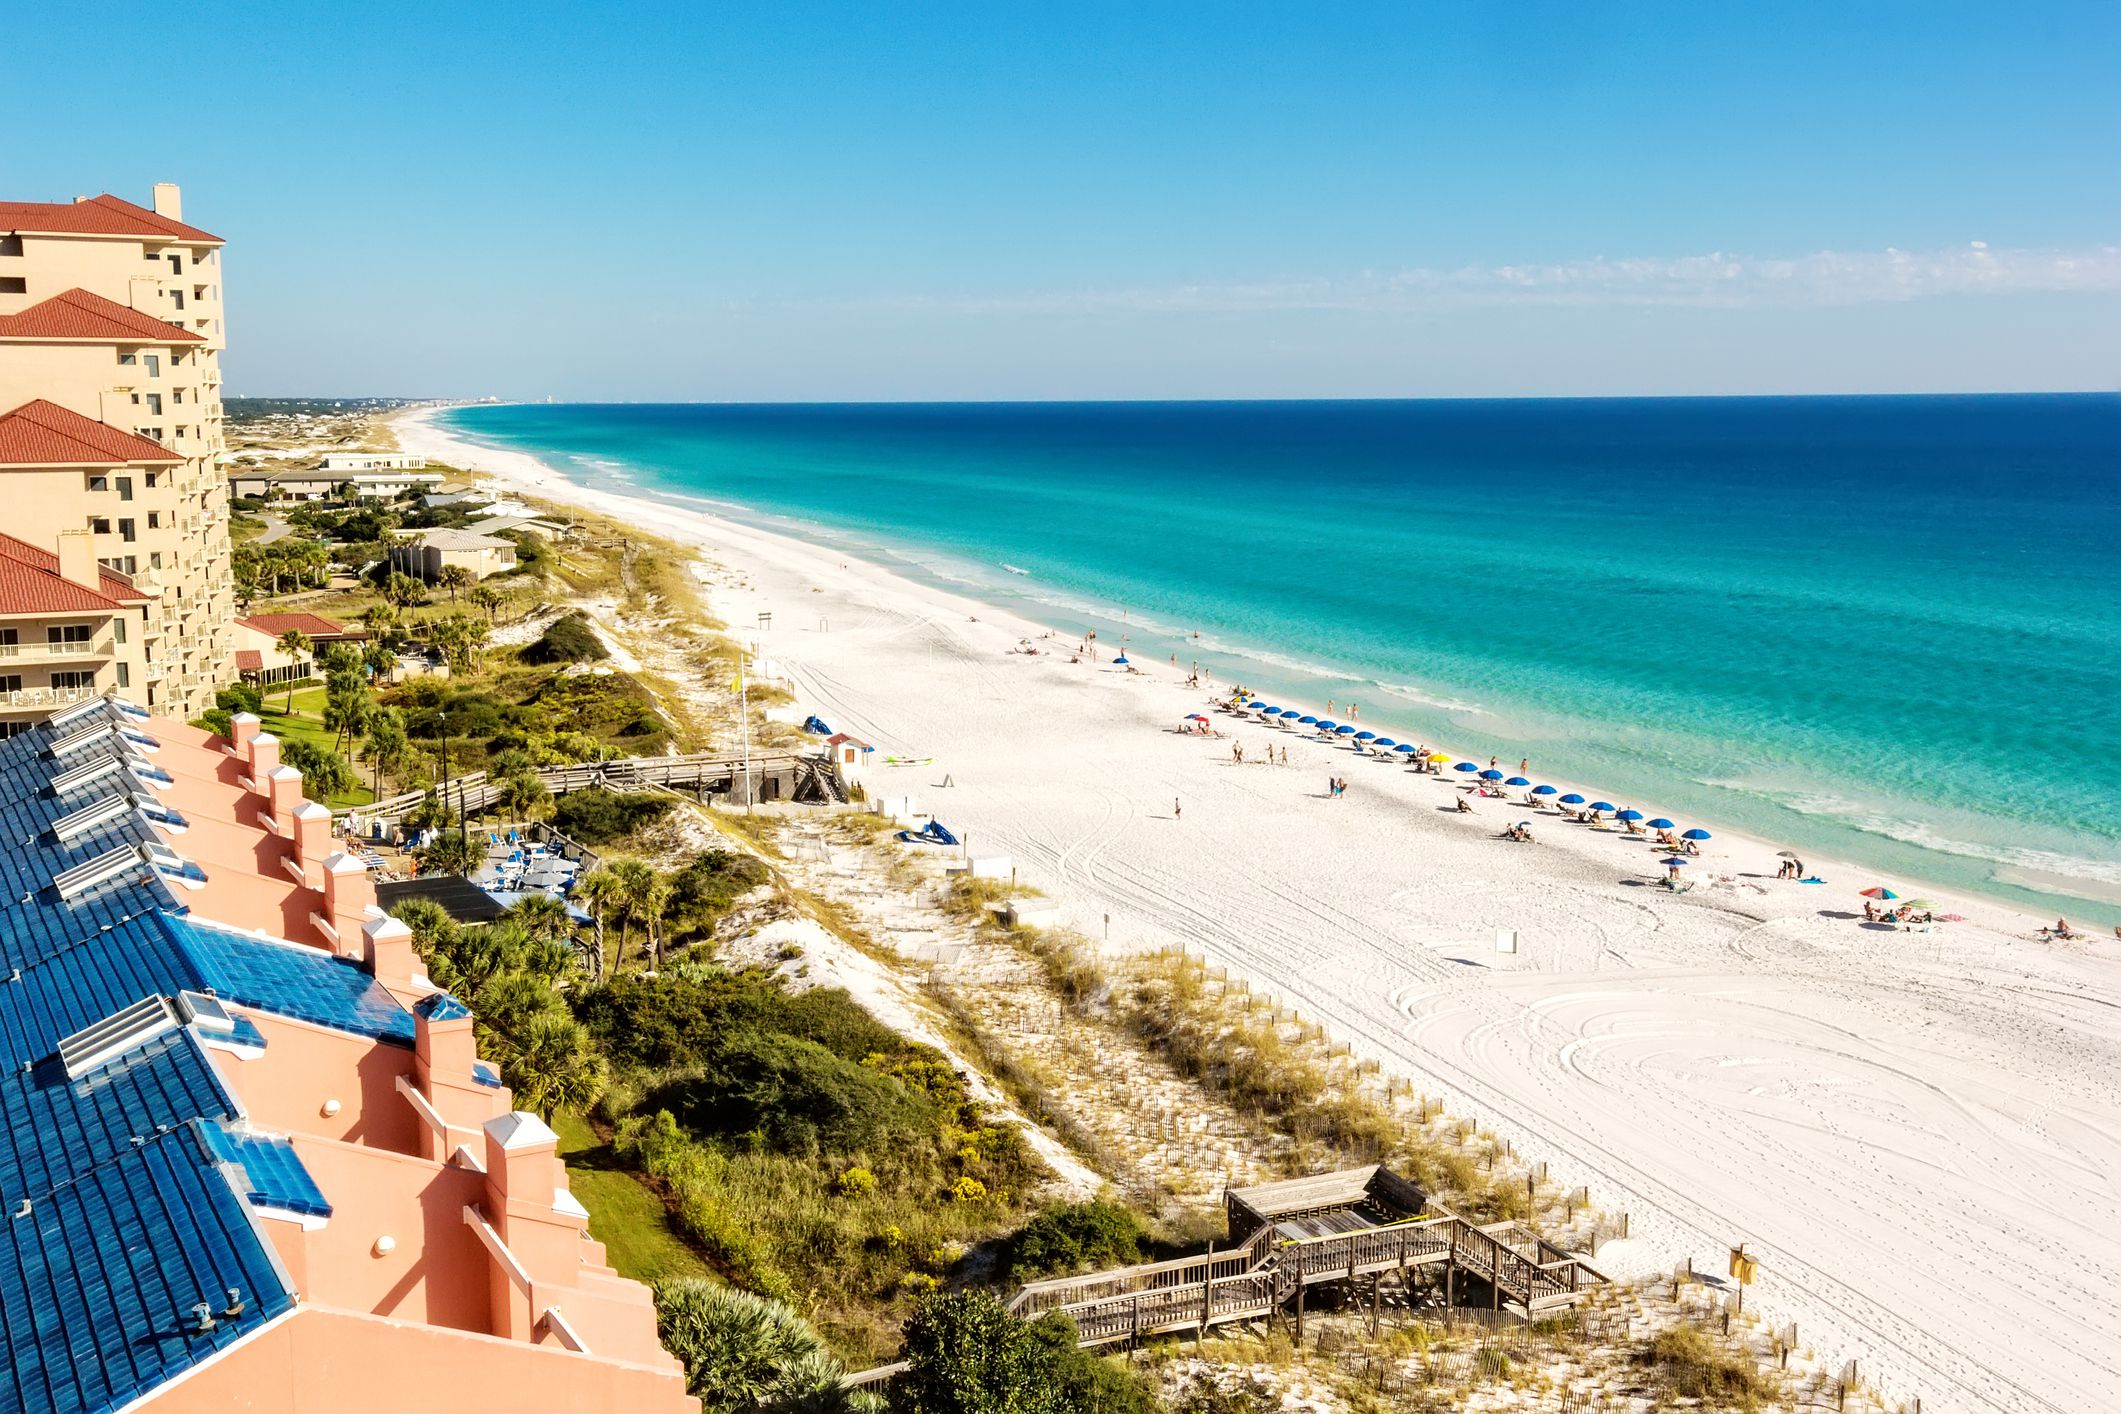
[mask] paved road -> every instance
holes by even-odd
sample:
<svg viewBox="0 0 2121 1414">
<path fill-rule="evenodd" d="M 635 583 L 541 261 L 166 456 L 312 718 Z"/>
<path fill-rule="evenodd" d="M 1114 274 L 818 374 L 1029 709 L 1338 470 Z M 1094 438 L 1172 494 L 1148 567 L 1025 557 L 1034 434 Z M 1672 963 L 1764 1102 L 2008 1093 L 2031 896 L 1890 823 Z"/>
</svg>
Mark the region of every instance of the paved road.
<svg viewBox="0 0 2121 1414">
<path fill-rule="evenodd" d="M 259 545 L 270 544 L 291 534 L 291 527 L 280 517 L 270 514 L 262 514 L 258 517 L 266 524 L 266 530 L 251 543 Z"/>
</svg>

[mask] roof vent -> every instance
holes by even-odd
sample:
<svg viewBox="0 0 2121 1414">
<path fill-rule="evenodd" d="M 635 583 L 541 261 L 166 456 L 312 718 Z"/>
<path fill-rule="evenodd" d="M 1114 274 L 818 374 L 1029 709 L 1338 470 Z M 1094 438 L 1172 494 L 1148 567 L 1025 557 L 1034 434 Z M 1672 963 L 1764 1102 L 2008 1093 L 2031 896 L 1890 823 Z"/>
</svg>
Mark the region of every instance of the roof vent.
<svg viewBox="0 0 2121 1414">
<path fill-rule="evenodd" d="M 55 876 L 52 882 L 62 900 L 72 900 L 99 886 L 139 869 L 147 862 L 139 846 L 126 845 L 97 856 Z"/>
<path fill-rule="evenodd" d="M 65 843 L 101 825 L 123 817 L 133 806 L 128 794 L 114 794 L 54 821 L 48 829 L 54 842 Z"/>
<path fill-rule="evenodd" d="M 128 762 L 119 755 L 110 755 L 96 761 L 88 763 L 52 778 L 51 784 L 54 794 L 64 794 L 101 780 L 127 768 Z"/>
<path fill-rule="evenodd" d="M 116 728 L 107 721 L 98 721 L 80 730 L 58 737 L 45 748 L 47 755 L 54 759 L 62 759 L 98 742 L 115 739 L 118 735 Z"/>
<path fill-rule="evenodd" d="M 156 995 L 144 999 L 63 1039 L 57 1053 L 68 1080 L 75 1079 L 124 1053 L 143 1045 L 180 1024 L 177 1009 L 168 998 Z"/>
<path fill-rule="evenodd" d="M 107 716 L 110 699 L 97 696 L 53 714 L 46 719 L 46 725 L 55 732 L 62 732 L 76 723 L 93 716 Z"/>
<path fill-rule="evenodd" d="M 236 1029 L 236 1018 L 218 998 L 188 990 L 177 993 L 176 1004 L 178 1013 L 184 1023 L 204 1031 L 229 1033 Z"/>
</svg>

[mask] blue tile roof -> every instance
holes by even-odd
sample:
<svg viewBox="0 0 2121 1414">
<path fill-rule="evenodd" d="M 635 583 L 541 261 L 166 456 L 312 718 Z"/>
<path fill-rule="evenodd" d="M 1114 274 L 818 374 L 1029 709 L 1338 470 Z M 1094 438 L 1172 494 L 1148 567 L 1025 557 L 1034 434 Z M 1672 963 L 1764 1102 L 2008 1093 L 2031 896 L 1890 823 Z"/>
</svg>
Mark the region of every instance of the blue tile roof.
<svg viewBox="0 0 2121 1414">
<path fill-rule="evenodd" d="M 360 966 L 310 947 L 265 940 L 185 919 L 167 919 L 183 951 L 217 995 L 240 1004 L 409 1047 L 414 1041 L 413 1015 Z"/>
<path fill-rule="evenodd" d="M 71 1414 L 101 1414 L 130 1402 L 292 1308 L 291 1288 L 243 1199 L 191 1126 L 152 1137 L 129 1153 L 35 1200 L 27 1217 L 0 1216 L 0 1408 Z M 216 1313 L 229 1308 L 232 1288 L 244 1309 L 204 1332 L 197 1331 L 190 1308 L 203 1301 Z"/>
<path fill-rule="evenodd" d="M 199 1125 L 208 1147 L 219 1159 L 240 1165 L 245 1173 L 246 1196 L 254 1204 L 310 1216 L 328 1217 L 333 1210 L 286 1138 L 235 1130 L 216 1124 Z"/>
<path fill-rule="evenodd" d="M 73 1081 L 53 1062 L 26 1070 L 12 1066 L 0 1079 L 0 1207 L 11 1213 L 23 1198 L 36 1200 L 101 1165 L 127 1158 L 143 1138 L 196 1119 L 233 1120 L 239 1112 L 205 1054 L 189 1033 L 175 1029 Z"/>
<path fill-rule="evenodd" d="M 469 1018 L 472 1014 L 466 1006 L 448 992 L 435 992 L 422 997 L 415 1005 L 415 1011 L 431 1021 L 448 1021 Z"/>
</svg>

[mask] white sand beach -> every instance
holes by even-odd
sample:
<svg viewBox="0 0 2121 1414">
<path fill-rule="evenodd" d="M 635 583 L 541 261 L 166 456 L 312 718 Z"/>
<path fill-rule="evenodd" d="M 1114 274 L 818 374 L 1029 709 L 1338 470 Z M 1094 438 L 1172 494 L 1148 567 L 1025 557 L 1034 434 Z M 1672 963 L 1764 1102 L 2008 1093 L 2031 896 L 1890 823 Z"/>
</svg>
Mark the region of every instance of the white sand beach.
<svg viewBox="0 0 2121 1414">
<path fill-rule="evenodd" d="M 726 571 L 709 583 L 718 614 L 734 626 L 775 614 L 761 647 L 807 711 L 890 752 L 934 763 L 868 774 L 872 794 L 912 795 L 984 854 L 1003 854 L 1086 935 L 1129 949 L 1183 944 L 1292 1003 L 1363 1055 L 1376 1058 L 1632 1219 L 1634 1237 L 1600 1255 L 1618 1274 L 1668 1269 L 1681 1260 L 1720 1274 L 1727 1246 L 1746 1241 L 1764 1271 L 1747 1304 L 1798 1325 L 1800 1341 L 1927 1410 L 2121 1410 L 2121 947 L 2112 938 L 2054 944 L 2034 940 L 2035 920 L 1995 905 L 1809 858 L 1824 887 L 1777 880 L 1776 845 L 1716 831 L 1680 896 L 1658 887 L 1646 842 L 1483 799 L 1469 816 L 1450 811 L 1460 784 L 1214 712 L 1168 663 L 1069 663 L 1075 638 L 1041 640 L 1048 629 L 790 537 L 573 484 L 529 457 L 472 446 L 413 412 L 396 423 L 401 445 L 555 501 L 573 502 L 700 546 Z M 1921 933 L 1863 927 L 1857 890 L 1878 881 L 1968 918 Z M 1208 741 L 1173 730 L 1190 712 L 1207 711 L 1222 736 Z M 1536 844 L 1498 840 L 1502 825 L 1530 818 Z M 1259 764 L 1269 742 L 1288 748 L 1289 766 Z M 1517 952 L 1498 952 L 1498 931 L 1516 931 Z"/>
</svg>

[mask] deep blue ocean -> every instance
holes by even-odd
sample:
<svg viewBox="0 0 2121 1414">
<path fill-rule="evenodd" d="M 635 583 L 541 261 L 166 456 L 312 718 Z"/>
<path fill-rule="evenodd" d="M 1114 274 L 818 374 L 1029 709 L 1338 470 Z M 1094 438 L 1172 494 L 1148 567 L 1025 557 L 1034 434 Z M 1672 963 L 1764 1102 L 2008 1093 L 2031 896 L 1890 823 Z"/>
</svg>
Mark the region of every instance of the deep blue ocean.
<svg viewBox="0 0 2121 1414">
<path fill-rule="evenodd" d="M 1589 783 L 1659 813 L 1717 820 L 1903 877 L 1980 890 L 2052 913 L 2121 921 L 2121 397 L 2060 395 L 1755 399 L 882 405 L 532 405 L 459 408 L 445 420 L 472 439 L 534 453 L 577 480 L 694 501 L 894 563 L 1076 632 L 1085 626 L 1297 702 L 1360 701 L 1363 724 Z"/>
</svg>

